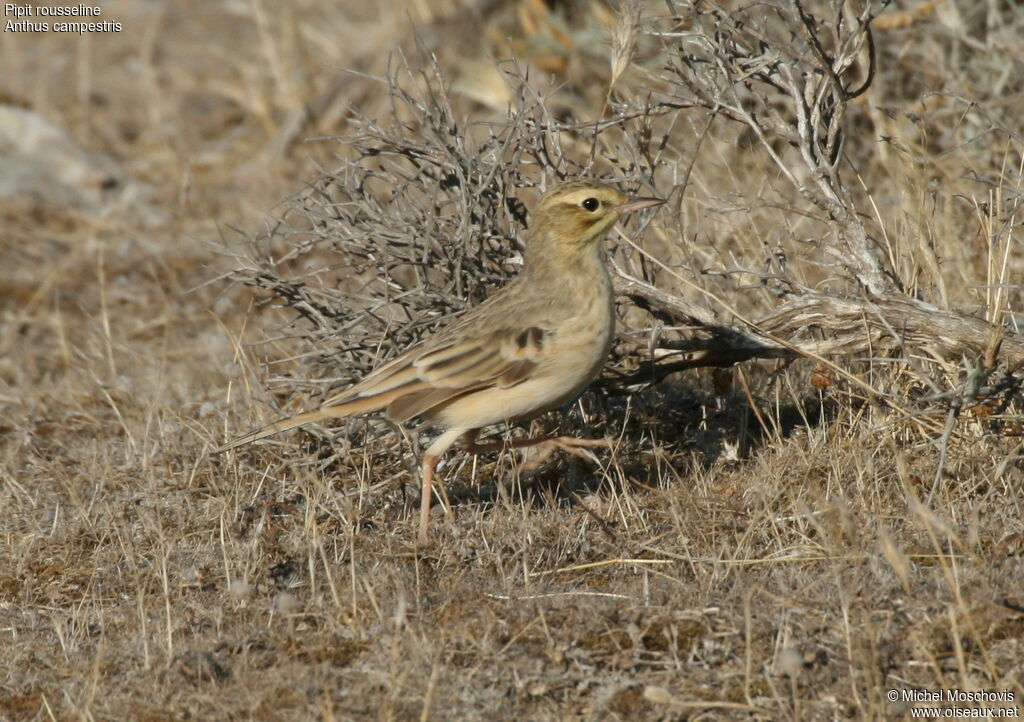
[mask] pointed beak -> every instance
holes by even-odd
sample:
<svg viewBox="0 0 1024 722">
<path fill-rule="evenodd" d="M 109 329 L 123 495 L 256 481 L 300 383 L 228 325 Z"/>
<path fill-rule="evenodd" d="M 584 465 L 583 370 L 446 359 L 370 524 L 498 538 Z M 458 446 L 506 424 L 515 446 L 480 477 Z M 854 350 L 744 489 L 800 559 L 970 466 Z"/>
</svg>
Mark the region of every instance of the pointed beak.
<svg viewBox="0 0 1024 722">
<path fill-rule="evenodd" d="M 636 211 L 657 206 L 667 202 L 663 199 L 644 197 L 640 197 L 631 199 L 625 203 L 614 207 L 620 218 L 628 215 Z"/>
</svg>

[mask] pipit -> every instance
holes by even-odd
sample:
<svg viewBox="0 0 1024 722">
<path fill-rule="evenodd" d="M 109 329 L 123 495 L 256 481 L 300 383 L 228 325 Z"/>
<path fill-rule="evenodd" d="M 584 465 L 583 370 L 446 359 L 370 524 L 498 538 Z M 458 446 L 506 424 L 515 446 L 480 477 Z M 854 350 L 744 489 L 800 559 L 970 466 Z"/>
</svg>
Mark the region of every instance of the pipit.
<svg viewBox="0 0 1024 722">
<path fill-rule="evenodd" d="M 501 444 L 476 444 L 476 436 L 483 426 L 527 420 L 573 401 L 599 373 L 606 359 L 614 333 L 613 288 L 605 266 L 601 242 L 616 221 L 633 212 L 664 203 L 659 198 L 629 198 L 608 185 L 591 181 L 571 181 L 557 186 L 542 196 L 532 217 L 522 273 L 499 292 L 453 321 L 450 325 L 374 371 L 352 387 L 326 399 L 319 408 L 279 420 L 217 449 L 214 454 L 296 427 L 326 419 L 380 412 L 398 424 L 418 417 L 443 430 L 423 455 L 419 542 L 427 544 L 434 472 L 439 458 L 457 441 L 471 454 L 503 448 Z M 532 466 L 557 449 L 584 456 L 583 448 L 609 444 L 607 440 L 556 436 L 512 441 L 511 447 L 541 446 Z"/>
</svg>

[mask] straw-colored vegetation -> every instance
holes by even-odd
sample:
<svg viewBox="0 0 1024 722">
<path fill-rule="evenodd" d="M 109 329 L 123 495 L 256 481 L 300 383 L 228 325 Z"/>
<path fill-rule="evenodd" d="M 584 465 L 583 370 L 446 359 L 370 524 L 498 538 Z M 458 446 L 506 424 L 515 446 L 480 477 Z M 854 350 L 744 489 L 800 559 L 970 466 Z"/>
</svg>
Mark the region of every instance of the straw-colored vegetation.
<svg viewBox="0 0 1024 722">
<path fill-rule="evenodd" d="M 894 719 L 910 713 L 888 690 L 1006 692 L 1015 702 L 958 702 L 957 707 L 1019 707 L 1024 689 L 1024 515 L 1021 199 L 1024 170 L 1024 14 L 1013 2 L 899 1 L 873 21 L 874 64 L 857 24 L 858 0 L 777 1 L 757 7 L 767 21 L 730 26 L 741 3 L 610 4 L 535 0 L 386 2 L 360 10 L 329 2 L 150 3 L 127 0 L 102 6 L 124 31 L 106 35 L 0 34 L 0 169 L 36 167 L 49 185 L 1 184 L 0 277 L 0 719 Z M 611 252 L 621 293 L 619 335 L 607 373 L 573 408 L 535 421 L 536 429 L 615 437 L 594 463 L 565 457 L 518 476 L 515 454 L 448 455 L 440 470 L 450 504 L 435 504 L 433 546 L 416 547 L 416 436 L 369 419 L 298 431 L 212 459 L 208 450 L 280 414 L 310 406 L 491 292 L 516 271 L 519 239 L 538 188 L 583 174 L 670 199 L 646 227 L 626 226 Z M 53 142 L 25 147 L 26 109 L 65 132 L 79 153 Z M 793 77 L 820 137 L 796 122 L 800 111 L 776 80 L 795 67 L 821 70 Z M 849 60 L 838 79 L 821 69 L 819 53 Z M 837 106 L 826 97 L 838 81 L 851 93 Z"/>
</svg>

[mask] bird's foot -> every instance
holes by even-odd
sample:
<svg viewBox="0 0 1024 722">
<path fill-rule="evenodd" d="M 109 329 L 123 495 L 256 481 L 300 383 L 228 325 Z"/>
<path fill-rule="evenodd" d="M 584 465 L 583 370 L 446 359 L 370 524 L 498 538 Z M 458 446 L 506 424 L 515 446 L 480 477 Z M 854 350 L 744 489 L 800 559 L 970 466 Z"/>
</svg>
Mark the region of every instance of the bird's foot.
<svg viewBox="0 0 1024 722">
<path fill-rule="evenodd" d="M 597 459 L 589 449 L 595 447 L 609 447 L 612 443 L 610 439 L 586 439 L 564 436 L 550 437 L 533 440 L 535 443 L 523 446 L 524 450 L 522 459 L 516 470 L 520 472 L 534 470 L 550 458 L 555 452 L 560 451 L 597 463 Z"/>
</svg>

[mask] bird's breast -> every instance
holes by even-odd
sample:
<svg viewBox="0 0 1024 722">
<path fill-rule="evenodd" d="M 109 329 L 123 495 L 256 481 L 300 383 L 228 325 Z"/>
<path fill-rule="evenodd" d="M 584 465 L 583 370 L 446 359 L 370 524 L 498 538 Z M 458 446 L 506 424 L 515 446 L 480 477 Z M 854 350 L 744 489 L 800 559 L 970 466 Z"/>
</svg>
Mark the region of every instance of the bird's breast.
<svg viewBox="0 0 1024 722">
<path fill-rule="evenodd" d="M 578 396 L 600 372 L 605 362 L 614 335 L 614 311 L 612 288 L 606 274 L 601 274 L 587 286 L 574 288 L 567 283 L 564 294 L 553 307 L 557 309 L 537 324 L 543 332 L 534 366 L 522 381 L 505 388 L 492 387 L 464 396 L 439 410 L 434 420 L 447 427 L 476 428 L 500 422 L 525 420 L 568 403 Z M 527 327 L 531 326 L 531 318 L 515 319 Z"/>
<path fill-rule="evenodd" d="M 563 380 L 565 387 L 563 393 L 551 401 L 551 406 L 558 406 L 573 399 L 600 373 L 611 345 L 614 331 L 614 313 L 610 290 L 607 295 L 595 293 L 590 302 L 583 305 L 571 323 L 561 324 L 559 328 L 553 330 L 546 342 L 546 352 L 536 375 L 540 378 L 548 377 Z"/>
</svg>

